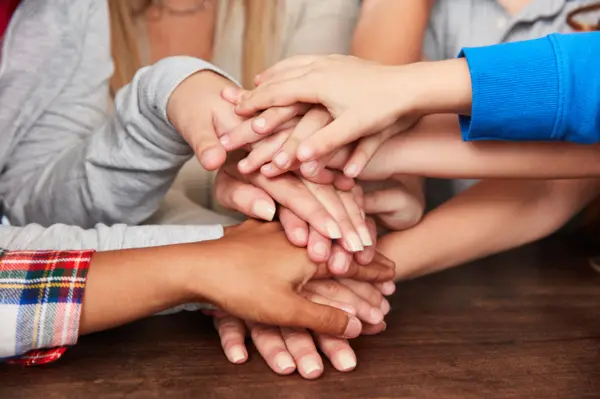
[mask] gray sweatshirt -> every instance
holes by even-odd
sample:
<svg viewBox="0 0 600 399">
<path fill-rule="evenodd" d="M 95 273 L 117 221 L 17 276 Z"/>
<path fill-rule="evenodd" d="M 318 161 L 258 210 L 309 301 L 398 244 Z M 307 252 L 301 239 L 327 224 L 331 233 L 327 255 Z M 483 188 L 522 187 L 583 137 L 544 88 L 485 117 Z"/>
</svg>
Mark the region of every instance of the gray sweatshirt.
<svg viewBox="0 0 600 399">
<path fill-rule="evenodd" d="M 109 21 L 106 2 L 102 0 L 24 0 L 13 17 L 3 41 L 0 70 L 0 193 L 4 213 L 12 226 L 0 226 L 0 247 L 7 249 L 90 249 L 105 250 L 215 239 L 222 235 L 222 226 L 127 226 L 139 224 L 154 213 L 180 168 L 192 155 L 191 149 L 167 121 L 166 102 L 178 84 L 191 74 L 204 69 L 217 70 L 211 64 L 191 57 L 173 57 L 141 70 L 131 84 L 120 91 L 116 97 L 114 112 L 108 112 L 109 95 L 108 82 L 113 70 L 110 49 Z"/>
</svg>

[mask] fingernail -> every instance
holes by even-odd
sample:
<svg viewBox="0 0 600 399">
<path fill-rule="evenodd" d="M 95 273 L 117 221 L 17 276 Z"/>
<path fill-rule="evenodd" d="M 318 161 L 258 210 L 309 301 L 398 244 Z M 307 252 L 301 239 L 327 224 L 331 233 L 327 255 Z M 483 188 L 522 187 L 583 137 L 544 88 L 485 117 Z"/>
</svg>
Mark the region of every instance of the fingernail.
<svg viewBox="0 0 600 399">
<path fill-rule="evenodd" d="M 340 273 L 345 273 L 347 269 L 346 258 L 343 253 L 339 252 L 334 255 L 332 262 L 332 265 L 334 269 L 335 269 Z"/>
<path fill-rule="evenodd" d="M 260 117 L 255 119 L 254 118 L 252 125 L 253 123 L 253 127 L 259 129 L 259 130 L 263 130 L 266 126 L 266 122 L 265 118 Z"/>
<path fill-rule="evenodd" d="M 284 152 L 281 152 L 275 156 L 273 160 L 276 165 L 283 169 L 287 167 L 290 158 L 289 158 L 288 154 Z"/>
<path fill-rule="evenodd" d="M 358 229 L 358 232 L 363 245 L 366 246 L 372 246 L 373 244 L 370 233 L 368 229 L 364 227 L 362 227 Z"/>
<path fill-rule="evenodd" d="M 341 371 L 348 371 L 353 370 L 356 366 L 357 364 L 356 359 L 354 355 L 348 351 L 340 351 L 337 356 L 337 360 L 341 369 Z"/>
<path fill-rule="evenodd" d="M 312 374 L 317 371 L 321 371 L 321 365 L 313 359 L 305 357 L 301 362 L 301 366 L 304 372 L 308 375 Z"/>
<path fill-rule="evenodd" d="M 381 309 L 373 308 L 372 308 L 370 312 L 370 318 L 371 316 L 370 323 L 373 324 L 378 324 L 382 322 L 384 318 L 384 317 L 383 313 Z"/>
<path fill-rule="evenodd" d="M 249 161 L 248 163 L 247 159 L 242 159 L 238 164 L 238 169 L 243 172 L 243 171 L 248 169 L 249 165 Z"/>
<path fill-rule="evenodd" d="M 363 220 L 366 219 L 366 215 L 364 211 L 362 210 L 361 209 L 360 213 Z"/>
<path fill-rule="evenodd" d="M 387 323 L 385 322 L 382 323 L 383 325 L 382 333 L 384 331 L 386 331 L 387 327 Z"/>
<path fill-rule="evenodd" d="M 325 244 L 321 242 L 317 242 L 313 247 L 313 252 L 318 255 L 323 257 L 326 258 L 328 254 L 328 250 L 326 245 Z"/>
<path fill-rule="evenodd" d="M 308 239 L 307 231 L 304 229 L 300 228 L 296 228 L 293 233 L 293 234 L 296 239 L 297 240 L 301 242 L 306 242 Z"/>
<path fill-rule="evenodd" d="M 267 173 L 272 171 L 273 167 L 271 163 L 267 163 L 269 164 L 266 164 L 261 167 L 261 171 Z"/>
<path fill-rule="evenodd" d="M 351 178 L 357 177 L 358 173 L 358 169 L 357 165 L 353 164 L 349 164 L 351 165 L 347 165 L 344 170 L 344 174 L 348 177 L 353 177 Z"/>
<path fill-rule="evenodd" d="M 228 87 L 224 89 L 223 88 L 222 95 L 226 97 L 233 98 L 237 96 L 237 89 L 236 89 L 232 87 Z"/>
<path fill-rule="evenodd" d="M 346 238 L 346 240 L 345 240 L 349 250 L 352 252 L 359 252 L 364 250 L 360 237 L 355 233 L 350 233 Z"/>
<path fill-rule="evenodd" d="M 360 321 L 355 317 L 350 317 L 349 320 L 347 327 L 345 331 L 344 336 L 347 338 L 354 338 L 360 335 L 362 329 L 362 325 Z"/>
<path fill-rule="evenodd" d="M 390 312 L 391 308 L 389 301 L 388 301 L 384 298 L 381 305 L 381 310 L 384 315 L 386 315 Z"/>
<path fill-rule="evenodd" d="M 325 228 L 327 231 L 329 238 L 334 239 L 340 239 L 342 236 L 341 232 L 339 228 L 335 222 L 330 220 L 325 223 Z"/>
<path fill-rule="evenodd" d="M 292 359 L 291 356 L 285 353 L 280 353 L 275 357 L 275 362 L 277 366 L 281 372 L 289 372 L 295 369 L 295 364 Z"/>
<path fill-rule="evenodd" d="M 237 346 L 235 346 L 230 349 L 229 354 L 229 360 L 233 363 L 239 363 L 245 360 L 246 356 L 244 351 L 241 347 Z"/>
<path fill-rule="evenodd" d="M 313 151 L 309 148 L 305 146 L 301 146 L 298 151 L 298 158 L 302 161 L 310 161 L 313 156 Z"/>
<path fill-rule="evenodd" d="M 354 316 L 355 314 L 356 316 L 356 310 L 353 306 L 344 304 L 341 304 L 338 308 L 349 314 Z"/>
<path fill-rule="evenodd" d="M 229 135 L 228 136 L 227 134 L 220 137 L 220 143 L 226 148 L 227 148 L 231 141 Z"/>
<path fill-rule="evenodd" d="M 314 176 L 315 173 L 318 165 L 318 161 L 311 161 L 307 163 L 304 163 L 301 165 L 301 169 L 304 174 L 310 176 Z"/>
<path fill-rule="evenodd" d="M 381 284 L 382 290 L 384 295 L 390 295 L 394 293 L 396 289 L 396 286 L 394 282 L 392 281 L 388 281 Z"/>
<path fill-rule="evenodd" d="M 256 216 L 260 218 L 268 221 L 272 221 L 274 217 L 276 211 L 275 207 L 271 205 L 268 201 L 260 199 L 255 201 L 252 207 L 252 213 Z"/>
</svg>

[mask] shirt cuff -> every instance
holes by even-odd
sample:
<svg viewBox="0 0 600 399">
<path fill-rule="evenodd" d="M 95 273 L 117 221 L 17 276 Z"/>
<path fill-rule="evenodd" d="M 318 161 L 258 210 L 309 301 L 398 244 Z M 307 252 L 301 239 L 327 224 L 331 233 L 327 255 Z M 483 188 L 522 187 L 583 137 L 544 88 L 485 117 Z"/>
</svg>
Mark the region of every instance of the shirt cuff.
<svg viewBox="0 0 600 399">
<path fill-rule="evenodd" d="M 549 37 L 540 39 L 475 48 L 464 48 L 458 57 L 465 57 L 468 63 L 472 82 L 472 109 L 471 116 L 460 116 L 460 126 L 464 141 L 479 140 L 508 140 L 513 141 L 536 140 L 544 141 L 561 139 L 556 127 L 557 116 L 560 104 L 559 87 L 559 72 L 554 47 Z"/>
<path fill-rule="evenodd" d="M 0 262 L 0 312 L 2 324 L 0 326 L 0 358 L 14 357 L 8 362 L 28 365 L 49 363 L 58 359 L 64 352 L 66 346 L 73 345 L 77 342 L 81 312 L 81 308 L 87 274 L 93 251 L 89 250 L 76 251 L 2 251 Z M 39 350 L 43 348 L 54 348 L 47 350 Z"/>
</svg>

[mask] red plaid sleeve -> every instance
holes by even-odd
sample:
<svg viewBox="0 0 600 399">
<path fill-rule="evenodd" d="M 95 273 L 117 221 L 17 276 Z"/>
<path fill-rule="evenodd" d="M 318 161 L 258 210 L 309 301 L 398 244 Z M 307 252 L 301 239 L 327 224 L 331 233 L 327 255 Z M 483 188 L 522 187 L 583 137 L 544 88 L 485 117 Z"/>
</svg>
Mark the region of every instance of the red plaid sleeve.
<svg viewBox="0 0 600 399">
<path fill-rule="evenodd" d="M 30 365 L 43 364 L 57 360 L 66 351 L 65 347 L 75 344 L 77 340 L 82 301 L 88 269 L 93 251 L 8 251 L 0 250 L 0 359 L 6 359 L 9 363 Z"/>
</svg>

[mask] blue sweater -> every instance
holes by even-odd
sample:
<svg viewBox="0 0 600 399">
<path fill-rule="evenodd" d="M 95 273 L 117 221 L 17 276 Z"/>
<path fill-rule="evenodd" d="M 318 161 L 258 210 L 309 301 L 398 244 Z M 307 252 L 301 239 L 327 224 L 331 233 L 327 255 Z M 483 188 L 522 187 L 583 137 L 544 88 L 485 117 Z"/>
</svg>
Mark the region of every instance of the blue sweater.
<svg viewBox="0 0 600 399">
<path fill-rule="evenodd" d="M 600 142 L 600 32 L 570 34 L 553 34 L 541 39 L 477 48 L 466 48 L 461 53 L 467 60 L 471 74 L 473 95 L 472 113 L 470 117 L 460 116 L 460 122 L 463 140 L 506 140 L 521 141 L 525 140 L 564 141 L 587 144 Z"/>
</svg>

